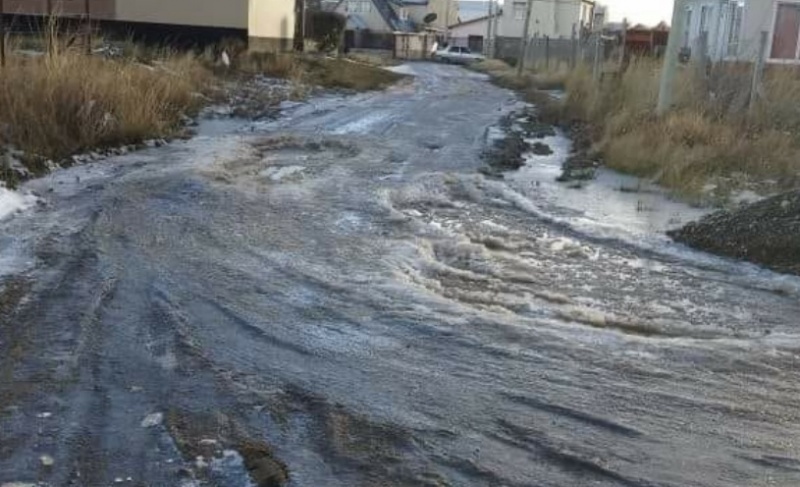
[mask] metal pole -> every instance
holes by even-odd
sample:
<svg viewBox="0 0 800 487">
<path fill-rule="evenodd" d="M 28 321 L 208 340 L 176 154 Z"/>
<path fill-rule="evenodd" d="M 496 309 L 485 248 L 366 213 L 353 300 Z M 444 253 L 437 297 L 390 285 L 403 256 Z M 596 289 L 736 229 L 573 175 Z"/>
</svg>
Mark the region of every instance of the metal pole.
<svg viewBox="0 0 800 487">
<path fill-rule="evenodd" d="M 550 65 L 550 38 L 549 36 L 545 36 L 545 67 L 546 71 L 549 71 Z"/>
<path fill-rule="evenodd" d="M 0 0 L 0 67 L 5 67 L 6 63 L 5 27 L 4 12 L 5 14 L 4 5 L 4 0 Z"/>
<path fill-rule="evenodd" d="M 520 51 L 517 66 L 517 75 L 518 77 L 522 75 L 525 59 L 527 52 L 530 22 L 532 12 L 533 0 L 527 0 L 525 20 L 523 31 L 523 33 L 520 44 Z"/>
<path fill-rule="evenodd" d="M 660 116 L 665 114 L 669 109 L 672 103 L 673 85 L 678 63 L 678 57 L 685 27 L 685 17 L 686 11 L 685 4 L 685 0 L 675 0 L 671 29 L 668 41 L 661 77 L 658 101 L 656 109 L 656 114 Z"/>
<path fill-rule="evenodd" d="M 622 33 L 620 51 L 619 70 L 621 74 L 625 65 L 626 54 L 627 46 L 627 40 L 628 22 L 627 18 L 624 18 L 622 26 Z"/>
<path fill-rule="evenodd" d="M 755 109 L 758 99 L 761 86 L 767 53 L 767 49 L 769 38 L 769 33 L 766 31 L 762 31 L 760 37 L 758 58 L 755 64 L 754 69 L 751 87 L 749 105 L 749 111 L 751 112 Z"/>
<path fill-rule="evenodd" d="M 595 33 L 596 37 L 595 42 L 595 48 L 593 66 L 593 79 L 595 83 L 599 83 L 601 72 L 602 59 L 601 52 L 601 47 L 603 42 L 602 37 L 602 33 L 599 31 Z"/>
<path fill-rule="evenodd" d="M 493 1 L 489 0 L 488 5 L 487 29 L 485 45 L 484 46 L 484 53 L 487 58 L 491 57 L 490 52 L 490 46 L 492 34 L 492 28 L 493 6 Z"/>
<path fill-rule="evenodd" d="M 452 0 L 446 0 L 445 21 L 444 19 L 445 25 L 445 39 L 448 46 L 450 43 L 450 21 L 449 17 L 450 13 L 450 5 Z"/>
<path fill-rule="evenodd" d="M 91 56 L 92 52 L 92 30 L 91 9 L 90 0 L 85 0 L 85 14 L 86 18 L 85 33 L 86 54 Z"/>
<path fill-rule="evenodd" d="M 570 65 L 571 63 L 570 69 L 577 69 L 578 53 L 578 47 L 577 24 L 573 24 L 572 31 L 571 42 Z"/>
<path fill-rule="evenodd" d="M 52 5 L 52 0 L 47 0 L 46 5 L 45 25 L 46 31 L 46 40 L 48 56 L 52 57 L 54 53 L 54 32 L 55 26 L 53 23 L 52 12 L 53 14 Z"/>
</svg>

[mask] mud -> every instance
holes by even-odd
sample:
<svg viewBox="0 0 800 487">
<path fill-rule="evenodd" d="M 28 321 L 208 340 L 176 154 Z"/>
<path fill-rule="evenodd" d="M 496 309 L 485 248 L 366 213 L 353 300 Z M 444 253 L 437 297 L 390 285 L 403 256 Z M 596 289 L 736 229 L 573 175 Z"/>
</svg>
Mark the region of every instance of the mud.
<svg viewBox="0 0 800 487">
<path fill-rule="evenodd" d="M 583 191 L 570 191 L 554 181 L 569 145 L 560 134 L 539 140 L 554 149 L 552 156 L 524 156 L 524 166 L 488 179 L 479 173 L 502 118 L 525 109 L 511 92 L 492 86 L 486 78 L 452 66 L 411 64 L 416 80 L 383 91 L 346 97 L 326 95 L 288 109 L 276 120 L 244 121 L 215 119 L 201 123 L 194 138 L 55 173 L 24 185 L 46 198 L 46 205 L 0 223 L 0 275 L 4 282 L 28 282 L 20 291 L 7 291 L 14 317 L 3 323 L 25 343 L 0 385 L 0 484 L 18 482 L 57 486 L 150 485 L 245 487 L 253 484 L 295 486 L 643 486 L 754 487 L 798 484 L 799 379 L 796 366 L 800 281 L 694 252 L 665 241 L 663 226 L 692 210 L 649 194 L 622 193 L 605 171 Z M 7 360 L 5 335 L 0 360 Z M 42 469 L 45 454 L 53 465 Z"/>
</svg>

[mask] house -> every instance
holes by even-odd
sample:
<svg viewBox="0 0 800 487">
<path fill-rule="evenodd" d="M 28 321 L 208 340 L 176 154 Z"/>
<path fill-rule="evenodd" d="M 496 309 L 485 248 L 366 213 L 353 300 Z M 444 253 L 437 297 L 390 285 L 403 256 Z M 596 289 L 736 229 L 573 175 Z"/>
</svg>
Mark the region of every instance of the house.
<svg viewBox="0 0 800 487">
<path fill-rule="evenodd" d="M 530 20 L 529 33 L 530 37 L 570 38 L 574 31 L 578 33 L 591 29 L 596 5 L 595 0 L 576 0 L 572 1 L 554 0 L 540 0 L 535 2 Z M 499 17 L 497 37 L 521 38 L 523 34 L 526 14 L 526 0 L 512 0 L 506 2 L 503 14 Z"/>
<path fill-rule="evenodd" d="M 552 39 L 571 39 L 573 35 L 580 37 L 593 28 L 596 4 L 593 0 L 535 0 L 528 30 L 530 37 L 548 37 Z M 527 4 L 526 0 L 506 0 L 502 8 L 491 17 L 496 26 L 493 35 L 496 39 L 496 54 L 502 57 L 513 57 L 519 46 L 519 40 L 523 36 Z M 483 16 L 463 21 L 450 26 L 450 39 L 452 44 L 470 47 L 474 51 L 485 44 L 484 39 L 488 31 L 489 16 L 487 11 Z"/>
<path fill-rule="evenodd" d="M 460 0 L 458 3 L 458 23 L 465 22 L 479 18 L 488 15 L 490 1 L 486 0 Z"/>
<path fill-rule="evenodd" d="M 687 0 L 685 20 L 685 29 L 682 41 L 683 47 L 696 49 L 702 32 L 708 40 L 707 51 L 712 60 L 754 61 L 758 58 L 761 35 L 763 31 L 767 34 L 766 56 L 768 63 L 800 64 L 800 0 Z"/>
<path fill-rule="evenodd" d="M 290 50 L 295 29 L 295 0 L 88 0 L 92 19 L 101 25 L 133 32 L 150 30 L 165 33 L 165 38 L 177 35 L 183 30 L 188 33 L 218 32 L 249 37 L 251 49 L 261 51 Z M 86 3 L 81 0 L 5 0 L 3 13 L 7 15 L 40 17 L 48 14 L 46 5 L 51 4 L 52 12 L 66 18 L 79 17 L 85 14 Z"/>
<path fill-rule="evenodd" d="M 486 13 L 483 16 L 460 22 L 450 27 L 450 43 L 457 46 L 467 47 L 474 52 L 484 52 L 485 40 L 488 30 L 488 25 L 490 18 Z M 497 14 L 492 14 L 491 19 L 499 18 Z"/>
<path fill-rule="evenodd" d="M 411 33 L 425 30 L 444 31 L 448 18 L 455 22 L 458 17 L 458 0 L 338 0 L 326 4 L 323 8 L 342 14 L 347 18 L 345 38 L 348 47 L 380 49 L 392 49 L 395 33 Z"/>
</svg>

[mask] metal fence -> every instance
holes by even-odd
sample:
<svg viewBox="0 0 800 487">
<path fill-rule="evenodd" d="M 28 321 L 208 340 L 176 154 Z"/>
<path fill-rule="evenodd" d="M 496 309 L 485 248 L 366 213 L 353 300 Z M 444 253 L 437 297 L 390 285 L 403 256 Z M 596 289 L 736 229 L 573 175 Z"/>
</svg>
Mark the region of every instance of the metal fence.
<svg viewBox="0 0 800 487">
<path fill-rule="evenodd" d="M 580 38 L 562 38 L 534 37 L 529 40 L 526 50 L 525 65 L 532 68 L 550 68 L 562 66 L 574 66 L 579 63 L 594 63 L 597 56 L 600 62 L 604 62 L 612 58 L 619 45 L 619 40 L 594 34 Z M 519 38 L 497 37 L 495 44 L 494 57 L 513 63 L 516 63 L 520 56 L 521 42 Z"/>
</svg>

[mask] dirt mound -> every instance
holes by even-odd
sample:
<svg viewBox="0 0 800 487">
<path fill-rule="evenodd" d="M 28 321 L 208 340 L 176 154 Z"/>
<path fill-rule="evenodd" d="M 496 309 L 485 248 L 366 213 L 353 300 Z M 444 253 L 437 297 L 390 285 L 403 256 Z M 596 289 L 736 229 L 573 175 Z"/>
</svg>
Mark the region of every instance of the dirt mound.
<svg viewBox="0 0 800 487">
<path fill-rule="evenodd" d="M 691 223 L 681 229 L 670 232 L 669 235 L 675 240 L 700 249 L 727 256 L 750 261 L 781 272 L 800 274 L 800 190 L 774 197 L 736 210 L 714 213 L 695 223 Z"/>
</svg>

